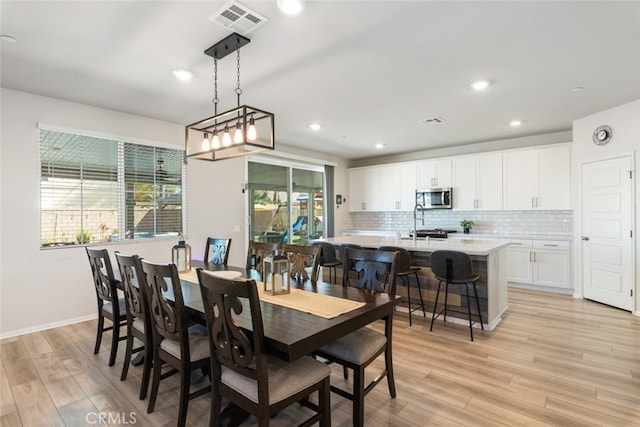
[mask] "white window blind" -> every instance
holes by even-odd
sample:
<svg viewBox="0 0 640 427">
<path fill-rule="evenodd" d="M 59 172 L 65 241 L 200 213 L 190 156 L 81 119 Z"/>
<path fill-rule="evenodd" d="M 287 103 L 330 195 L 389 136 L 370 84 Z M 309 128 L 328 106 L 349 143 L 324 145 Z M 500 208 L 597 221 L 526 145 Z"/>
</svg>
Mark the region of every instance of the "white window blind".
<svg viewBox="0 0 640 427">
<path fill-rule="evenodd" d="M 86 136 L 52 130 L 40 129 L 41 188 L 41 246 L 56 246 L 76 244 L 89 244 L 138 238 L 148 238 L 183 233 L 184 213 L 182 191 L 186 173 L 183 161 L 183 151 Z"/>
</svg>

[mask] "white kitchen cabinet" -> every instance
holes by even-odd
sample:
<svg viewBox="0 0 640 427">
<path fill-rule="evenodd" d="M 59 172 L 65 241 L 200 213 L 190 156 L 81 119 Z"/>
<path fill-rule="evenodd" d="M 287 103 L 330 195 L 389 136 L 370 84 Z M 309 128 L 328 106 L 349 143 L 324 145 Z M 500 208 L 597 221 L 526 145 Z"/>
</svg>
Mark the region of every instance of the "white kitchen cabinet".
<svg viewBox="0 0 640 427">
<path fill-rule="evenodd" d="M 484 155 L 458 157 L 453 159 L 453 208 L 461 210 L 502 210 L 502 154 L 489 154 Z"/>
<path fill-rule="evenodd" d="M 508 282 L 524 284 L 549 288 L 558 288 L 571 289 L 570 274 L 570 261 L 571 255 L 570 242 L 538 240 L 512 240 L 508 250 L 508 259 L 509 265 Z"/>
<path fill-rule="evenodd" d="M 451 187 L 452 183 L 452 163 L 451 159 L 435 159 L 431 160 L 417 161 L 417 189 L 426 189 L 434 187 Z"/>
<path fill-rule="evenodd" d="M 380 180 L 381 197 L 380 210 L 385 211 L 411 211 L 415 204 L 416 176 L 416 165 L 414 161 L 409 163 L 401 163 L 381 166 L 381 173 Z"/>
<path fill-rule="evenodd" d="M 570 147 L 562 144 L 562 146 L 505 152 L 503 156 L 503 209 L 508 210 L 561 209 L 565 210 L 571 208 L 570 183 Z"/>
<path fill-rule="evenodd" d="M 381 196 L 381 168 L 377 167 L 369 167 L 365 168 L 349 169 L 349 200 L 348 198 L 349 211 L 353 212 L 368 211 L 376 211 L 380 210 Z"/>
</svg>

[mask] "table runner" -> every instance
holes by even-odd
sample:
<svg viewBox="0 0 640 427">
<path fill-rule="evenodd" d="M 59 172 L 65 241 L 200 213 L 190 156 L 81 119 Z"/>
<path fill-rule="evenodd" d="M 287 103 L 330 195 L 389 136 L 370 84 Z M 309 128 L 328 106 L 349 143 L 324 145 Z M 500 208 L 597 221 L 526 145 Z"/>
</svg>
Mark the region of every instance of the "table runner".
<svg viewBox="0 0 640 427">
<path fill-rule="evenodd" d="M 357 309 L 363 307 L 366 303 L 306 291 L 298 289 L 291 289 L 290 294 L 274 295 L 264 294 L 262 281 L 256 281 L 259 297 L 261 301 L 305 312 L 322 318 L 331 319 L 340 315 Z M 198 283 L 196 271 L 194 270 L 180 274 L 180 279 L 188 281 Z M 242 274 L 238 272 L 225 271 L 217 272 L 211 271 L 210 273 L 219 275 L 232 274 L 238 277 Z"/>
</svg>

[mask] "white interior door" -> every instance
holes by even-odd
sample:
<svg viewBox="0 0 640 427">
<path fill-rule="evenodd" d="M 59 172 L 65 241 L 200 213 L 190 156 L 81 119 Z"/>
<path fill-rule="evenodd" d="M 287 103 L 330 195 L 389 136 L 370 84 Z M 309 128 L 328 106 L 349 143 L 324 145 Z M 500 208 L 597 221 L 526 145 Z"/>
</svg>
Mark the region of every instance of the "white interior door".
<svg viewBox="0 0 640 427">
<path fill-rule="evenodd" d="M 631 164 L 631 157 L 620 158 L 584 164 L 582 168 L 582 239 L 584 295 L 590 299 L 627 310 L 633 310 L 633 300 L 632 296 L 634 263 L 632 229 L 632 181 L 630 176 Z"/>
</svg>

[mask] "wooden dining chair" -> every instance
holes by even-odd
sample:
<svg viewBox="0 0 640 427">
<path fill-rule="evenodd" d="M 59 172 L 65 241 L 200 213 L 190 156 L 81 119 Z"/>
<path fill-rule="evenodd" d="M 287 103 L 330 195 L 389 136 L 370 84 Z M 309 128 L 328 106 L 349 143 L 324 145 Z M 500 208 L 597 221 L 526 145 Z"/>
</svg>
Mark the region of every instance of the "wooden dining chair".
<svg viewBox="0 0 640 427">
<path fill-rule="evenodd" d="M 142 259 L 142 267 L 146 276 L 150 316 L 153 326 L 153 375 L 150 398 L 148 404 L 147 413 L 153 412 L 158 393 L 160 380 L 176 373 L 180 373 L 180 390 L 178 423 L 180 427 L 185 425 L 189 400 L 208 393 L 211 389 L 210 384 L 190 394 L 191 372 L 200 369 L 208 371 L 210 364 L 210 353 L 206 327 L 199 325 L 189 327 L 189 319 L 184 303 L 181 285 L 175 264 L 154 264 Z M 171 369 L 162 374 L 162 366 L 165 362 Z"/>
<path fill-rule="evenodd" d="M 197 273 L 203 300 L 210 344 L 212 395 L 210 426 L 220 426 L 223 415 L 221 410 L 222 398 L 228 399 L 232 404 L 257 417 L 259 426 L 268 426 L 271 418 L 291 404 L 299 402 L 313 410 L 315 414 L 300 424 L 307 426 L 317 422 L 322 426 L 331 426 L 330 385 L 330 368 L 325 364 L 306 356 L 289 363 L 266 353 L 262 315 L 256 282 L 250 279 L 227 280 L 198 268 Z M 238 323 L 238 316 L 244 316 L 245 308 L 251 327 L 251 333 L 246 333 Z M 318 391 L 318 405 L 309 401 L 307 397 Z"/>
<path fill-rule="evenodd" d="M 282 245 L 281 243 L 272 243 L 249 241 L 248 251 L 246 261 L 246 270 L 253 269 L 261 273 L 262 271 L 262 261 L 266 255 L 272 254 L 275 250 L 280 250 Z"/>
<path fill-rule="evenodd" d="M 115 279 L 109 255 L 107 249 L 95 249 L 87 247 L 86 250 L 91 268 L 94 285 L 96 291 L 98 310 L 98 320 L 97 331 L 94 354 L 98 354 L 101 344 L 103 333 L 107 331 L 112 331 L 111 347 L 108 366 L 114 366 L 119 342 L 126 339 L 126 336 L 120 336 L 121 328 L 126 328 L 126 308 L 124 299 L 119 297 L 117 288 L 122 286 L 121 282 Z M 105 327 L 105 319 L 111 320 L 111 325 Z"/>
<path fill-rule="evenodd" d="M 317 279 L 321 251 L 322 249 L 318 246 L 285 244 L 282 249 L 283 253 L 289 257 L 290 263 L 290 276 L 294 279 L 300 281 L 308 280 L 310 278 L 314 283 Z"/>
<path fill-rule="evenodd" d="M 361 328 L 319 349 L 315 354 L 331 362 L 343 365 L 346 380 L 348 369 L 354 370 L 352 392 L 332 385 L 331 390 L 335 393 L 352 401 L 353 405 L 352 421 L 354 426 L 362 426 L 364 419 L 364 398 L 380 381 L 386 377 L 391 398 L 396 398 L 396 393 L 392 360 L 392 344 L 387 335 L 391 337 L 392 318 L 388 318 L 386 326 L 387 336 L 367 326 Z M 395 297 L 396 267 L 397 252 L 390 252 L 348 248 L 343 251 L 343 264 L 353 263 L 355 271 L 359 273 L 359 278 L 353 287 L 369 292 L 387 293 Z M 372 382 L 365 386 L 365 369 L 383 353 L 385 354 L 385 368 Z M 349 273 L 346 267 L 343 274 L 343 285 L 347 286 Z"/>
<path fill-rule="evenodd" d="M 207 239 L 204 256 L 204 261 L 211 264 L 216 264 L 227 265 L 232 238 L 226 239 L 213 238 L 209 237 Z"/>
<path fill-rule="evenodd" d="M 143 373 L 139 396 L 141 400 L 145 399 L 147 394 L 151 371 L 153 354 L 152 341 L 153 333 L 149 314 L 146 277 L 142 269 L 141 259 L 137 255 L 129 256 L 121 254 L 116 250 L 115 255 L 123 287 L 126 305 L 127 335 L 126 350 L 121 377 L 121 381 L 126 380 L 131 359 L 133 353 L 143 352 Z M 134 348 L 134 337 L 142 342 L 142 346 Z"/>
<path fill-rule="evenodd" d="M 337 283 L 337 275 L 336 271 L 338 266 L 342 265 L 341 261 L 337 259 L 336 250 L 333 244 L 325 241 L 316 241 L 312 245 L 321 247 L 321 253 L 319 265 L 324 268 L 329 268 L 329 282 L 333 283 Z M 333 273 L 333 279 L 332 276 L 332 271 Z"/>
<path fill-rule="evenodd" d="M 408 301 L 408 307 L 409 325 L 412 326 L 412 313 L 420 308 L 422 309 L 423 317 L 426 317 L 426 314 L 418 272 L 421 270 L 421 267 L 411 265 L 411 256 L 408 250 L 404 248 L 396 246 L 380 246 L 377 250 L 384 251 L 397 252 L 396 273 L 396 278 L 402 278 L 406 286 L 407 297 Z M 411 275 L 415 277 L 416 286 L 418 291 L 418 295 L 419 299 L 417 303 L 413 303 L 411 299 L 411 286 L 410 279 Z"/>
<path fill-rule="evenodd" d="M 354 262 L 347 262 L 345 258 L 345 249 L 364 249 L 361 245 L 349 243 L 344 243 L 340 245 L 339 250 L 340 255 L 343 266 L 343 285 L 350 286 L 350 282 L 349 277 L 351 273 L 355 271 Z M 346 279 L 345 281 L 345 276 L 344 272 L 347 272 Z"/>
</svg>

